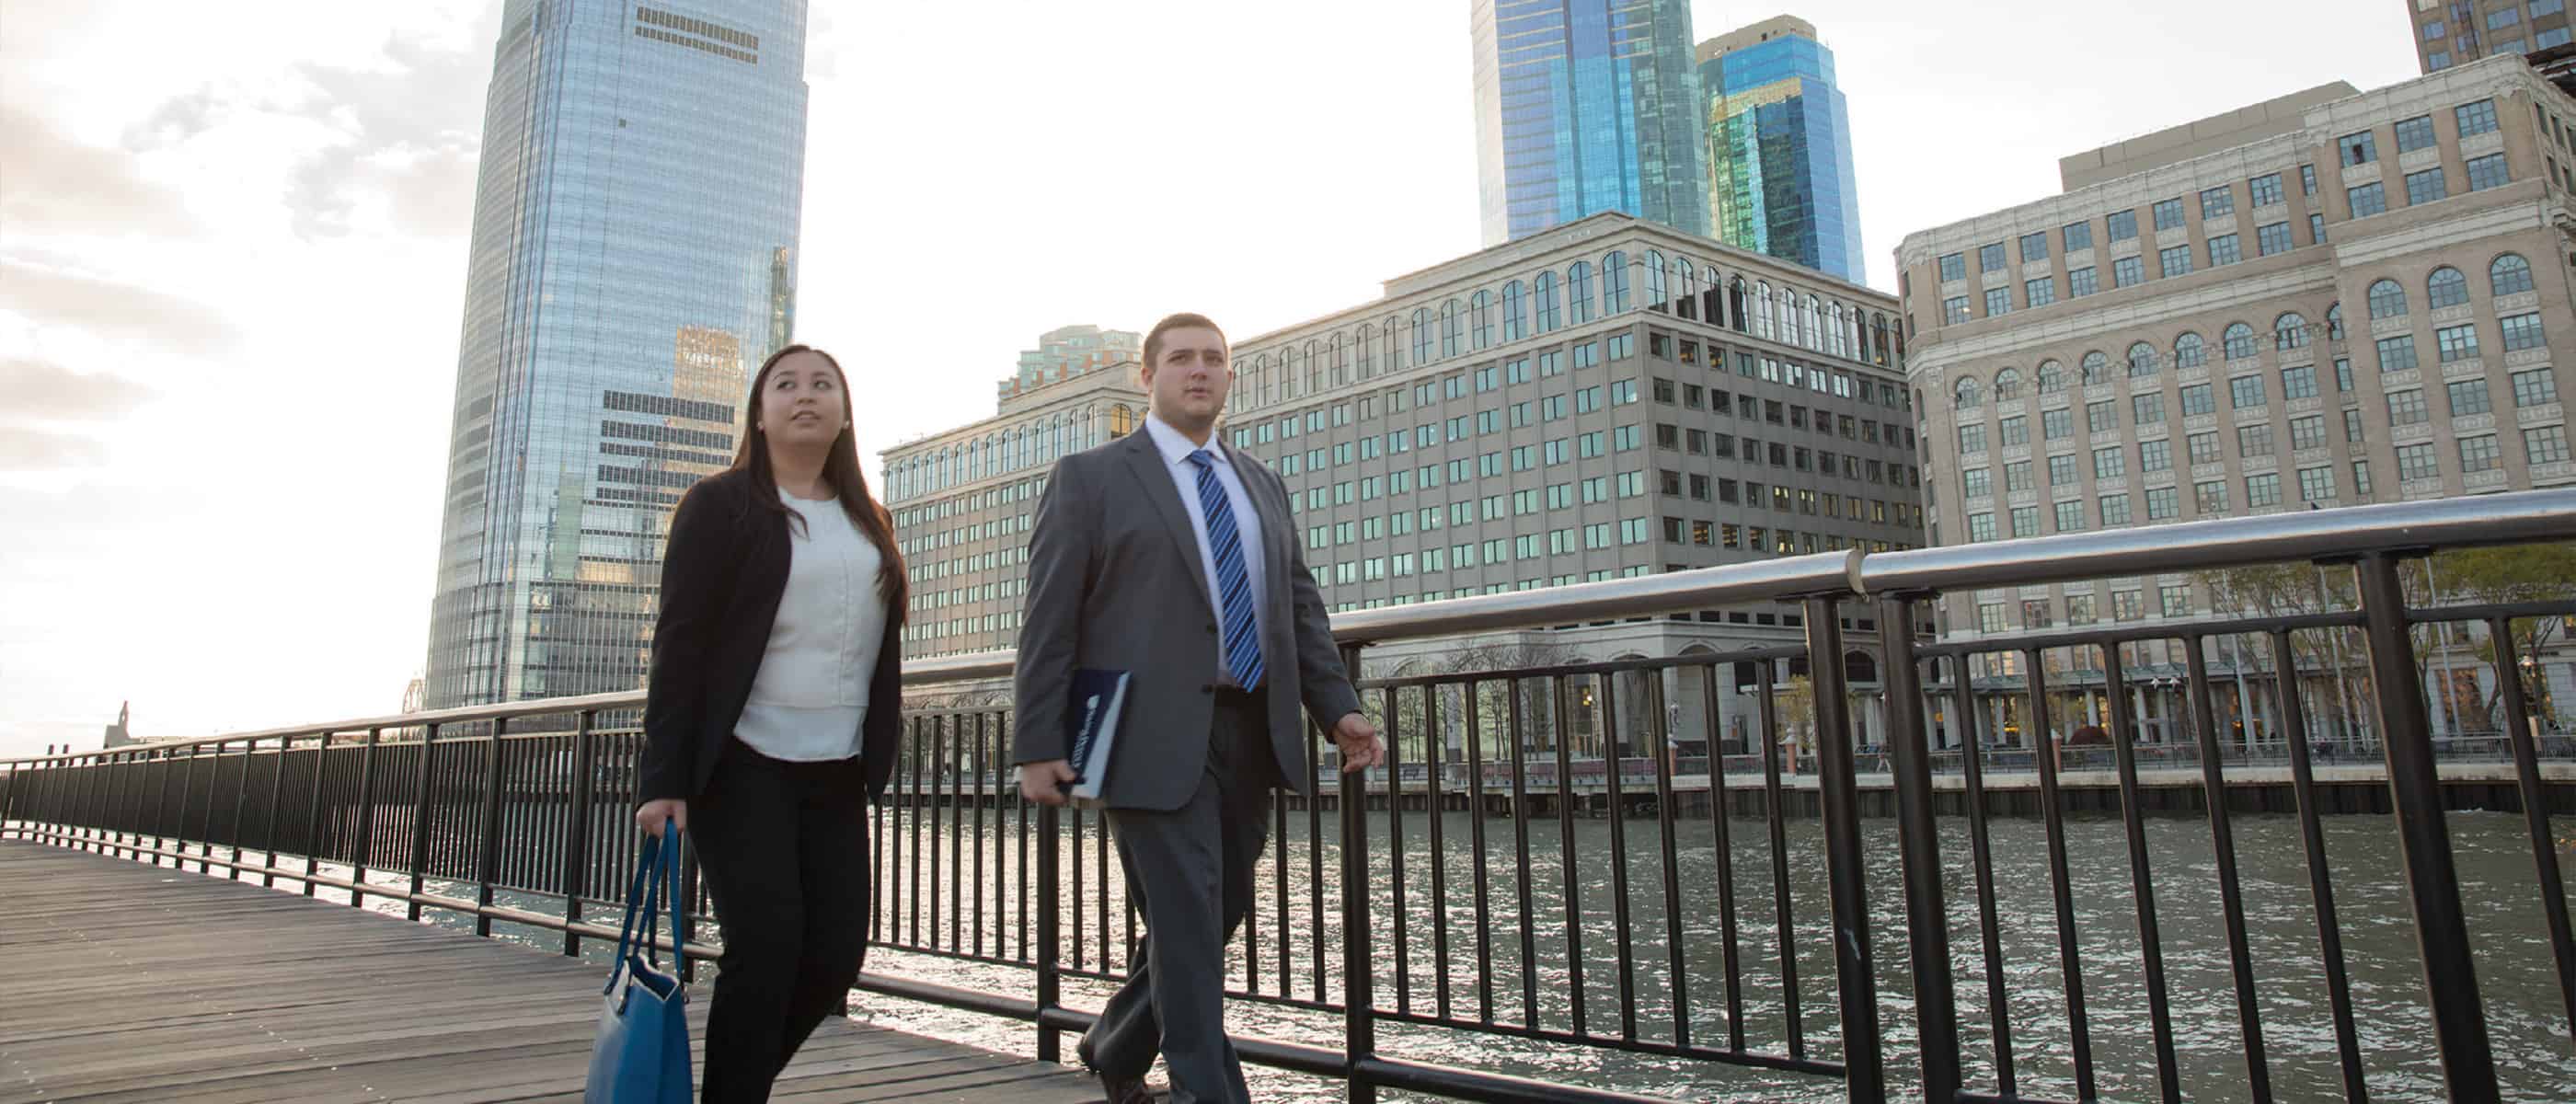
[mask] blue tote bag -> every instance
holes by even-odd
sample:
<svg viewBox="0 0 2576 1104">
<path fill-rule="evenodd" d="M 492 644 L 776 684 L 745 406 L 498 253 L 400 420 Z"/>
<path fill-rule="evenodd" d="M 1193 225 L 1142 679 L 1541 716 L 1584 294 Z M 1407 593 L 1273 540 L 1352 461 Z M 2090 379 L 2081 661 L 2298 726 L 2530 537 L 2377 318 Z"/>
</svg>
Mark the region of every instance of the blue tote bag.
<svg viewBox="0 0 2576 1104">
<path fill-rule="evenodd" d="M 604 995 L 604 1007 L 589 1067 L 584 1098 L 588 1104 L 692 1104 L 693 1092 L 685 991 L 676 972 L 684 952 L 679 904 L 679 830 L 667 821 L 659 843 L 641 857 L 628 895 L 617 954 Z M 664 973 L 653 950 L 659 919 L 663 908 L 669 909 L 674 947 L 673 970 Z M 639 912 L 644 926 L 638 938 Z"/>
</svg>

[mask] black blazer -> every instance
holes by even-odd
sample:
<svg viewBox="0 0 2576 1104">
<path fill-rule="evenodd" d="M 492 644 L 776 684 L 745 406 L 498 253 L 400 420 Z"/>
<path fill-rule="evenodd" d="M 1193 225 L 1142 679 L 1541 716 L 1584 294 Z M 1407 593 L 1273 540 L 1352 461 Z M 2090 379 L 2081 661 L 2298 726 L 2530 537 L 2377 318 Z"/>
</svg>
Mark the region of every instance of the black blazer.
<svg viewBox="0 0 2576 1104">
<path fill-rule="evenodd" d="M 648 677 L 644 727 L 646 739 L 637 800 L 692 799 L 703 790 L 747 700 L 766 649 L 788 574 L 791 550 L 786 516 L 757 505 L 750 472 L 736 468 L 699 480 L 679 502 L 666 543 Z M 889 609 L 860 738 L 862 772 L 868 796 L 881 796 L 893 772 L 901 707 L 900 632 L 905 610 Z"/>
</svg>

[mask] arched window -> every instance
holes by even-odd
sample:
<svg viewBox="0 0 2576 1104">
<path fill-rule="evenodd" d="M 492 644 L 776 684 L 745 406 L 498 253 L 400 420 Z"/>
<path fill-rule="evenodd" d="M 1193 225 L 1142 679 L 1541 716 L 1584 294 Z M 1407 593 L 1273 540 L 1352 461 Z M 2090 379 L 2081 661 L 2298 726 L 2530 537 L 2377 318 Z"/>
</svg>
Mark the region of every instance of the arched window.
<svg viewBox="0 0 2576 1104">
<path fill-rule="evenodd" d="M 1669 297 L 1667 287 L 1666 259 L 1659 251 L 1651 250 L 1647 253 L 1646 270 L 1646 305 L 1651 311 L 1669 312 Z"/>
<path fill-rule="evenodd" d="M 2381 279 L 2370 285 L 2367 295 L 2369 314 L 2374 319 L 2403 316 L 2409 313 L 2406 295 L 2401 285 L 2391 279 Z"/>
<path fill-rule="evenodd" d="M 1372 378 L 1375 374 L 1376 360 L 1375 354 L 1376 332 L 1372 325 L 1363 322 L 1359 329 L 1354 343 L 1358 376 L 1362 379 Z"/>
<path fill-rule="evenodd" d="M 1473 349 L 1480 350 L 1488 348 L 1494 343 L 1495 333 L 1492 292 L 1485 290 L 1477 290 L 1470 299 L 1471 332 Z"/>
<path fill-rule="evenodd" d="M 2131 378 L 2154 376 L 2159 368 L 2155 349 L 2146 342 L 2134 342 L 2127 350 L 2125 356 L 2128 368 L 2128 373 Z"/>
<path fill-rule="evenodd" d="M 2448 266 L 2443 266 L 2434 270 L 2427 279 L 2428 309 L 2439 309 L 2466 303 L 2468 298 L 2466 277 L 2458 269 Z"/>
<path fill-rule="evenodd" d="M 1837 302 L 1831 306 L 1832 330 L 1831 354 L 1848 358 L 1852 357 L 1852 335 L 1850 324 L 1856 315 L 1846 316 L 1844 304 Z"/>
<path fill-rule="evenodd" d="M 2530 266 L 2522 256 L 2514 253 L 2506 253 L 2497 257 L 2490 266 L 2490 273 L 2492 293 L 2498 297 L 2531 291 L 2534 287 Z"/>
<path fill-rule="evenodd" d="M 1111 416 L 1110 434 L 1113 438 L 1125 436 L 1136 427 L 1135 413 L 1126 405 L 1120 404 L 1112 407 Z"/>
<path fill-rule="evenodd" d="M 2080 363 L 2082 384 L 2093 385 L 2109 382 L 2107 356 L 2099 351 L 2090 351 L 2084 355 Z"/>
<path fill-rule="evenodd" d="M 1570 323 L 1579 325 L 1590 321 L 1593 316 L 1592 277 L 1590 263 L 1578 260 L 1570 267 L 1567 282 L 1567 294 Z"/>
<path fill-rule="evenodd" d="M 1700 272 L 1687 257 L 1677 257 L 1675 262 L 1679 283 L 1677 290 L 1683 296 L 1696 296 L 1702 292 Z"/>
<path fill-rule="evenodd" d="M 2061 363 L 2054 360 L 2046 360 L 2035 370 L 2035 380 L 2037 392 L 2042 395 L 2061 393 L 2066 387 L 2065 373 Z"/>
<path fill-rule="evenodd" d="M 1993 397 L 1998 403 L 2018 399 L 2021 394 L 2021 375 L 2017 369 L 2008 367 L 1998 371 L 1993 382 Z"/>
<path fill-rule="evenodd" d="M 2345 337 L 2344 319 L 2340 307 L 2340 302 L 2331 304 L 2326 316 L 2329 340 L 2342 341 Z"/>
<path fill-rule="evenodd" d="M 1444 360 L 1461 355 L 1463 338 L 1458 300 L 1453 298 L 1445 302 L 1440 313 L 1441 356 Z"/>
<path fill-rule="evenodd" d="M 1335 333 L 1329 337 L 1327 348 L 1330 365 L 1330 377 L 1333 384 L 1338 386 L 1349 382 L 1347 357 L 1341 334 Z"/>
<path fill-rule="evenodd" d="M 1539 273 L 1535 281 L 1536 332 L 1542 334 L 1551 332 L 1559 327 L 1559 316 L 1555 273 L 1550 271 Z"/>
<path fill-rule="evenodd" d="M 2177 368 L 2199 367 L 2205 364 L 2207 355 L 2204 339 L 2195 332 L 2186 331 L 2176 339 L 2174 347 L 2174 363 Z"/>
<path fill-rule="evenodd" d="M 1401 334 L 1401 316 L 1392 314 L 1384 320 L 1384 360 L 1388 372 L 1396 372 L 1405 369 L 1404 351 L 1405 347 Z"/>
<path fill-rule="evenodd" d="M 1772 323 L 1773 307 L 1770 287 L 1766 281 L 1757 282 L 1753 302 L 1753 330 L 1756 337 L 1769 338 L 1773 335 Z"/>
<path fill-rule="evenodd" d="M 1954 408 L 1961 410 L 1973 409 L 1980 406 L 1982 402 L 1979 383 L 1974 376 L 1960 378 L 1956 383 L 1954 390 Z"/>
<path fill-rule="evenodd" d="M 1427 308 L 1418 308 L 1411 314 L 1413 363 L 1418 365 L 1431 364 L 1433 355 L 1433 330 L 1431 314 Z"/>
<path fill-rule="evenodd" d="M 2229 361 L 2256 356 L 2254 333 L 2249 324 L 2241 322 L 2231 323 L 2224 331 L 2222 338 L 2225 356 Z"/>
<path fill-rule="evenodd" d="M 1620 251 L 1613 251 L 1604 259 L 1602 271 L 1604 290 L 1603 312 L 1605 316 L 1623 313 L 1631 309 L 1630 276 L 1626 255 Z"/>
<path fill-rule="evenodd" d="M 1520 280 L 1515 279 L 1507 283 L 1503 291 L 1501 300 L 1502 318 L 1501 322 L 1502 340 L 1507 343 L 1521 340 L 1524 336 L 1524 286 Z"/>
<path fill-rule="evenodd" d="M 1825 348 L 1823 318 L 1820 301 L 1811 294 L 1804 297 L 1801 307 L 1802 346 L 1814 350 L 1821 351 Z"/>
<path fill-rule="evenodd" d="M 2284 351 L 2306 347 L 2309 343 L 2310 335 L 2307 322 L 2301 313 L 2293 311 L 2284 313 L 2276 318 L 2273 329 L 2275 336 L 2276 351 Z"/>
</svg>

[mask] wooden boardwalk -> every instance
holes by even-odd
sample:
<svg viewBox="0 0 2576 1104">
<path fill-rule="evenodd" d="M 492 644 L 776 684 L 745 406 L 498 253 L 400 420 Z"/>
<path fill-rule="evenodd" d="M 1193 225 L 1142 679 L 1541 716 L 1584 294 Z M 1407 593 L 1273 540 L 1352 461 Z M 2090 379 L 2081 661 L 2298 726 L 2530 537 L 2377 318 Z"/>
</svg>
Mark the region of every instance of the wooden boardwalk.
<svg viewBox="0 0 2576 1104">
<path fill-rule="evenodd" d="M 551 953 L 233 881 L 20 841 L 0 842 L 0 1101 L 181 1101 L 203 1104 L 304 1101 L 578 1101 L 600 1006 L 601 968 Z M 1100 1099 L 1096 1083 L 1069 1068 L 834 1019 L 825 1024 L 782 1077 L 775 1099 L 807 1103 L 898 1100 L 1054 1104 Z M 693 990 L 692 1019 L 703 1031 L 704 984 Z"/>
</svg>

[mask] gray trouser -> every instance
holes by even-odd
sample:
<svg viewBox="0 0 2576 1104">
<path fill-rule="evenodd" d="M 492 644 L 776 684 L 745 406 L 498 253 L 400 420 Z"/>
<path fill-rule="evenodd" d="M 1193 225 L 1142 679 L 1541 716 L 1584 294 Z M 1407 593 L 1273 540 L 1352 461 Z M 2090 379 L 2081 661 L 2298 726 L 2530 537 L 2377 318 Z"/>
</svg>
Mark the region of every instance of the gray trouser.
<svg viewBox="0 0 2576 1104">
<path fill-rule="evenodd" d="M 1223 1016 L 1224 948 L 1251 909 L 1255 866 L 1264 847 L 1272 787 L 1276 782 L 1266 722 L 1259 706 L 1219 704 L 1212 721 L 1208 764 L 1193 795 L 1181 808 L 1170 811 L 1111 809 L 1109 814 L 1130 897 L 1138 902 L 1148 929 L 1133 957 L 1130 978 L 1109 1002 L 1085 1039 L 1093 1060 L 1103 1072 L 1142 1077 L 1160 1050 L 1172 1080 L 1172 1104 L 1249 1104 L 1238 1056 L 1226 1035 Z"/>
</svg>

